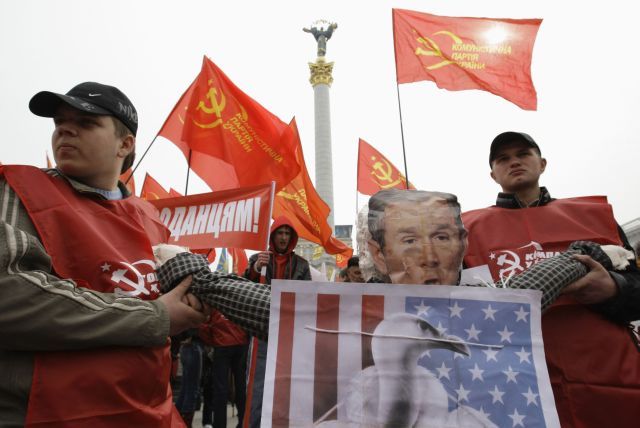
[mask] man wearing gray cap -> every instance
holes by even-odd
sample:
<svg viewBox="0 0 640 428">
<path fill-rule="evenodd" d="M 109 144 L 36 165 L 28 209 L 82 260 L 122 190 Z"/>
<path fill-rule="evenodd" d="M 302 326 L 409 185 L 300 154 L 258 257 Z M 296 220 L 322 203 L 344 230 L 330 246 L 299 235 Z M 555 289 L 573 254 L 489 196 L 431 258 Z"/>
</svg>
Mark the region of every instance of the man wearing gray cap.
<svg viewBox="0 0 640 428">
<path fill-rule="evenodd" d="M 133 164 L 138 123 L 137 112 L 130 100 L 116 87 L 86 81 L 66 93 L 40 92 L 31 99 L 28 107 L 35 115 L 53 118 L 52 152 L 56 162 L 56 169 L 42 170 L 30 166 L 0 165 L 0 352 L 0 424 L 4 427 L 40 427 L 131 426 L 148 428 L 184 426 L 174 410 L 169 382 L 170 364 L 168 337 L 206 321 L 209 309 L 189 292 L 190 278 L 183 279 L 173 290 L 161 295 L 160 289 L 166 289 L 155 264 L 153 246 L 167 242 L 168 232 L 151 205 L 131 195 L 117 178 Z"/>
<path fill-rule="evenodd" d="M 600 427 L 609 425 L 613 415 L 616 419 L 616 427 L 637 427 L 637 408 L 634 403 L 640 402 L 640 347 L 626 324 L 640 318 L 640 272 L 634 261 L 625 271 L 607 271 L 602 265 L 586 255 L 573 256 L 589 269 L 589 273 L 564 289 L 563 296 L 541 317 L 546 358 L 557 408 L 562 426 Z M 501 187 L 495 206 L 463 213 L 463 222 L 469 233 L 468 240 L 469 246 L 464 261 L 467 267 L 487 265 L 495 280 L 505 280 L 565 250 L 572 241 L 583 240 L 606 244 L 622 245 L 631 250 L 627 238 L 614 219 L 612 209 L 604 197 L 597 196 L 563 199 L 553 199 L 546 188 L 540 186 L 539 181 L 548 164 L 535 140 L 526 133 L 509 131 L 499 134 L 491 144 L 489 159 L 492 177 Z"/>
</svg>

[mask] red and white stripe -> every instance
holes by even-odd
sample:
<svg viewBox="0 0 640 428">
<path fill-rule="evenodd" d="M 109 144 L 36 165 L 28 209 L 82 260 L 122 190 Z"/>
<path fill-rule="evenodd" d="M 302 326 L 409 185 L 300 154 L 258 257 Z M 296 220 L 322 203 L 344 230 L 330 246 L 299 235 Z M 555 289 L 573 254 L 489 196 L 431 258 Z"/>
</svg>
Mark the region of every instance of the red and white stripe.
<svg viewBox="0 0 640 428">
<path fill-rule="evenodd" d="M 342 288 L 341 295 L 331 293 L 328 284 L 326 294 L 284 292 L 273 295 L 270 340 L 277 338 L 277 346 L 270 346 L 268 357 L 263 406 L 262 427 L 310 426 L 322 419 L 334 420 L 345 411 L 343 407 L 335 407 L 346 397 L 349 380 L 358 372 L 373 364 L 370 348 L 371 338 L 358 332 L 372 332 L 385 315 L 404 311 L 402 300 L 391 300 L 386 303 L 383 295 L 363 295 L 358 287 L 349 286 L 355 292 L 346 294 Z M 340 334 L 319 332 L 305 327 L 344 332 Z M 276 320 L 273 307 L 279 308 Z M 275 364 L 275 377 L 271 374 Z M 349 317 L 340 315 L 349 313 Z"/>
</svg>

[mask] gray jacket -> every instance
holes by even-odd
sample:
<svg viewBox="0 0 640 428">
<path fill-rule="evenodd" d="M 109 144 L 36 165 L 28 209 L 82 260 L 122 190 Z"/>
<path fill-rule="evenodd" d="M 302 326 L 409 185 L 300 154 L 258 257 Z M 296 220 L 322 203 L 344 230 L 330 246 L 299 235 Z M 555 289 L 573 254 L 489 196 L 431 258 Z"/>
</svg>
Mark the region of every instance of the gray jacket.
<svg viewBox="0 0 640 428">
<path fill-rule="evenodd" d="M 164 305 L 158 301 L 145 301 L 135 298 L 77 288 L 73 281 L 53 276 L 51 261 L 40 240 L 37 232 L 20 200 L 4 179 L 0 178 L 0 427 L 20 427 L 24 425 L 33 373 L 34 353 L 44 351 L 86 349 L 107 346 L 137 346 L 144 347 L 159 346 L 166 343 L 169 331 L 169 317 Z M 95 196 L 91 189 L 73 180 L 67 180 L 79 193 L 79 198 L 88 193 Z M 54 170 L 48 170 L 50 174 L 62 177 Z M 60 224 L 60 232 L 69 226 Z"/>
</svg>

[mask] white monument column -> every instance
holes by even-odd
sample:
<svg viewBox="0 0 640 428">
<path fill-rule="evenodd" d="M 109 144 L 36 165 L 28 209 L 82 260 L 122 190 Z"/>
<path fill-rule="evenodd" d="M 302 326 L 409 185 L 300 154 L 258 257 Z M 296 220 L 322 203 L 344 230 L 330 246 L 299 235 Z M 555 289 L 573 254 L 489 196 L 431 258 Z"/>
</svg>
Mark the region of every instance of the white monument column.
<svg viewBox="0 0 640 428">
<path fill-rule="evenodd" d="M 331 75 L 333 63 L 325 63 L 324 58 L 319 57 L 315 63 L 308 63 L 311 70 L 311 76 L 310 81 L 314 90 L 315 146 L 315 180 L 316 188 L 320 196 L 327 204 L 331 210 L 327 221 L 333 230 L 334 226 L 333 205 L 333 183 L 332 160 L 331 121 L 330 118 L 330 86 L 333 79 Z"/>
<path fill-rule="evenodd" d="M 320 196 L 327 204 L 331 210 L 328 218 L 328 222 L 333 231 L 334 225 L 334 220 L 332 156 L 331 126 L 330 113 L 330 87 L 333 80 L 332 75 L 333 62 L 325 62 L 326 44 L 338 24 L 325 21 L 318 21 L 309 29 L 305 28 L 304 31 L 313 34 L 318 46 L 316 62 L 309 64 L 311 74 L 310 82 L 314 90 L 315 130 L 315 186 Z M 318 28 L 316 24 L 327 24 L 322 26 Z"/>
</svg>

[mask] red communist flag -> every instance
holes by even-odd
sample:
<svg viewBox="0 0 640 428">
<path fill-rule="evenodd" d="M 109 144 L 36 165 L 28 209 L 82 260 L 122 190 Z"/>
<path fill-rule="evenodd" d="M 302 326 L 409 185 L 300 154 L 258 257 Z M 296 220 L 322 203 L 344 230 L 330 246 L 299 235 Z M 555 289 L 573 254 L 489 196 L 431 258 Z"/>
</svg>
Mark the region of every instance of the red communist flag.
<svg viewBox="0 0 640 428">
<path fill-rule="evenodd" d="M 353 250 L 332 235 L 332 231 L 327 221 L 330 210 L 326 203 L 319 196 L 308 175 L 295 119 L 289 124 L 293 133 L 297 145 L 296 156 L 297 161 L 300 166 L 300 172 L 289 184 L 276 193 L 273 206 L 273 219 L 283 214 L 289 219 L 300 237 L 323 246 L 327 254 L 341 254 L 347 258 L 351 257 Z"/>
<path fill-rule="evenodd" d="M 182 194 L 175 190 L 176 189 L 170 188 L 169 193 L 169 197 L 175 197 L 182 196 Z"/>
<path fill-rule="evenodd" d="M 242 276 L 248 265 L 248 259 L 245 250 L 240 248 L 228 248 L 229 251 L 232 257 L 233 263 L 232 272 Z"/>
<path fill-rule="evenodd" d="M 406 83 L 424 80 L 434 81 L 439 88 L 455 90 L 480 89 L 500 96 L 526 110 L 537 110 L 537 97 L 530 73 L 533 46 L 542 19 L 505 19 L 454 17 L 446 17 L 393 8 L 393 18 L 397 82 Z"/>
<path fill-rule="evenodd" d="M 140 199 L 151 200 L 162 199 L 172 197 L 153 177 L 146 173 L 140 194 Z"/>
<path fill-rule="evenodd" d="M 213 62 L 204 56 L 201 72 L 182 96 L 167 119 L 159 134 L 173 142 L 190 162 L 190 166 L 213 190 L 221 190 L 244 186 L 259 185 L 276 181 L 276 189 L 281 188 L 297 175 L 299 168 L 295 160 L 295 145 L 291 131 L 287 125 L 239 89 Z"/>
<path fill-rule="evenodd" d="M 393 188 L 400 189 L 406 189 L 406 179 L 394 165 L 383 155 L 365 141 L 360 138 L 358 153 L 358 170 L 357 189 L 361 194 L 372 195 L 380 190 Z M 409 182 L 409 189 L 415 189 L 415 187 Z"/>
</svg>

